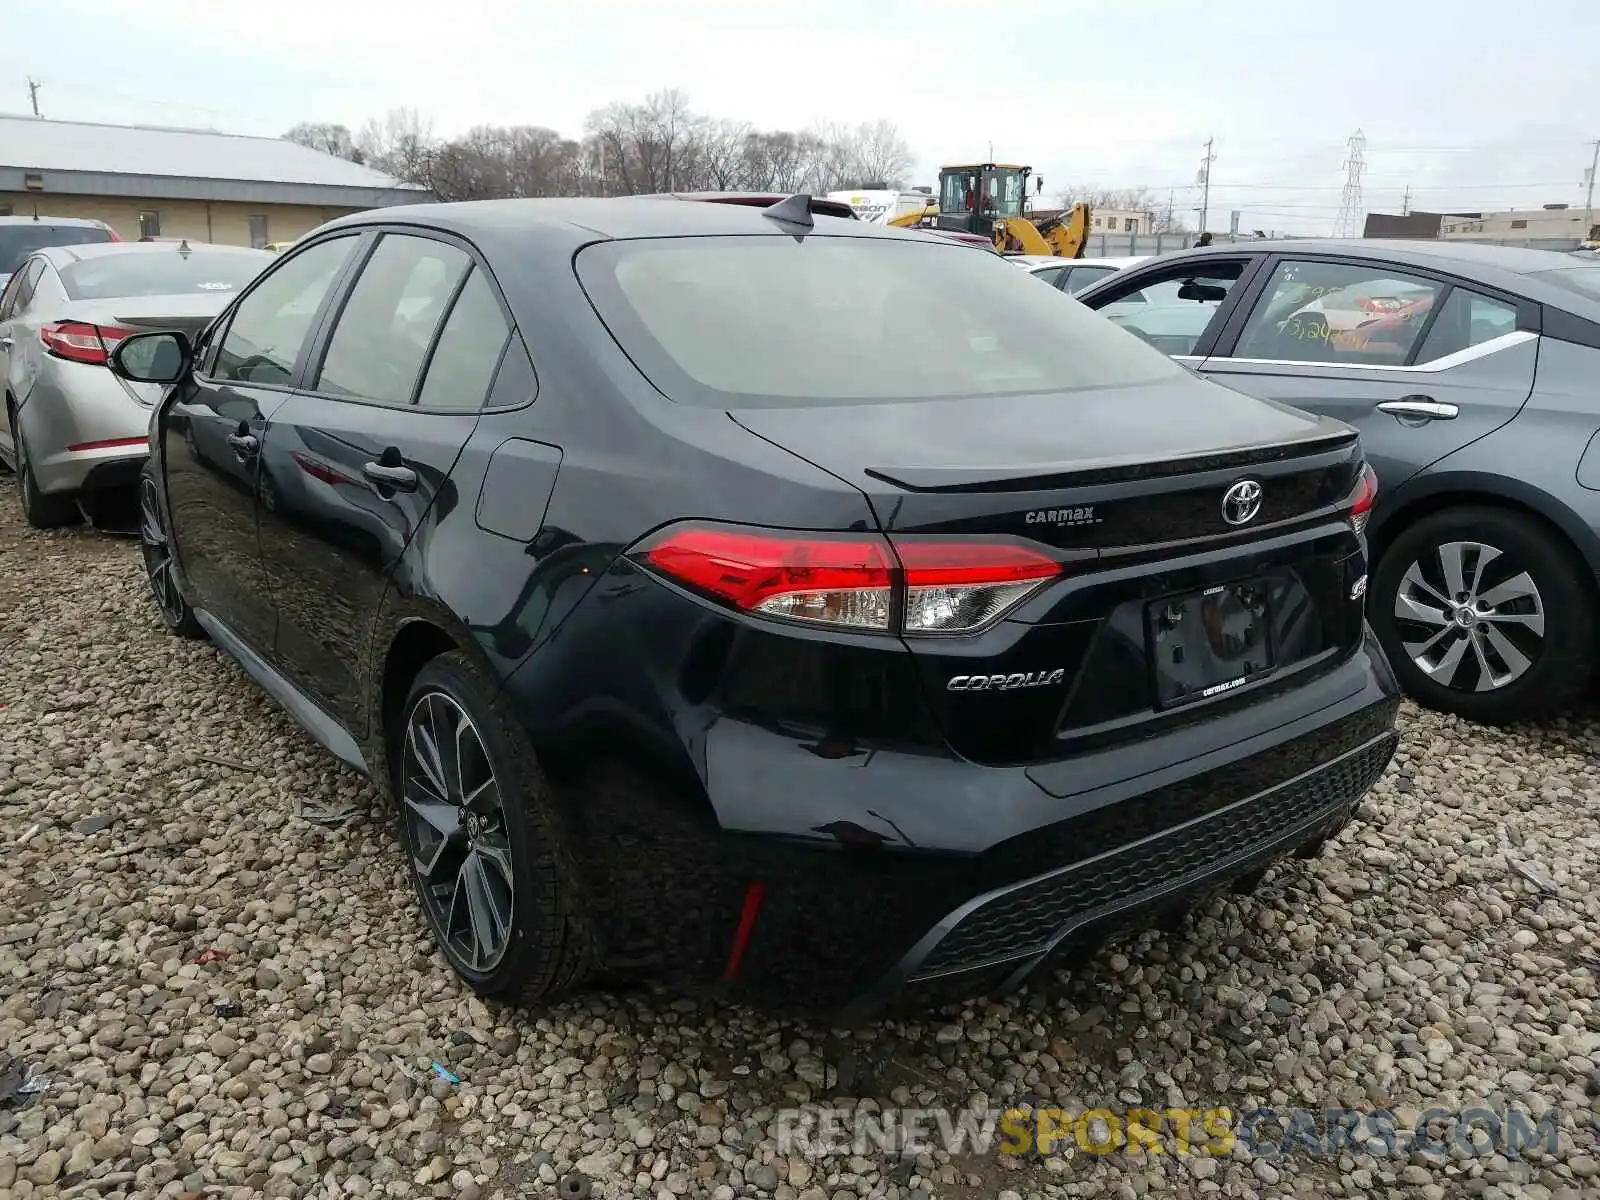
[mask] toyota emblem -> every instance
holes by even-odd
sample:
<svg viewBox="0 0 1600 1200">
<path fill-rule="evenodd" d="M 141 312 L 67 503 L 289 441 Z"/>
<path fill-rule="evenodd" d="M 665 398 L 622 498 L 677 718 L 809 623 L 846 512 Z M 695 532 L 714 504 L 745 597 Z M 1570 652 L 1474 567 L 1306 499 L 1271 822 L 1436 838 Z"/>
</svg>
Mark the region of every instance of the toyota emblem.
<svg viewBox="0 0 1600 1200">
<path fill-rule="evenodd" d="M 1246 478 L 1229 487 L 1223 496 L 1221 508 L 1223 520 L 1230 526 L 1240 526 L 1246 524 L 1255 518 L 1260 511 L 1263 493 L 1260 483 Z"/>
</svg>

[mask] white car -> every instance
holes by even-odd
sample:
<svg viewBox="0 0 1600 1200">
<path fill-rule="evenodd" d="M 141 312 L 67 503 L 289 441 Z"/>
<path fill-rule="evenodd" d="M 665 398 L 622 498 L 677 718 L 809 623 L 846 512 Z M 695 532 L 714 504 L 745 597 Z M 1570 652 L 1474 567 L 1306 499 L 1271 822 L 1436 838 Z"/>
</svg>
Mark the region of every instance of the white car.
<svg viewBox="0 0 1600 1200">
<path fill-rule="evenodd" d="M 1110 274 L 1145 261 L 1149 256 L 1066 259 L 1057 256 L 1015 255 L 1008 256 L 1008 260 L 1027 270 L 1042 280 L 1070 293 L 1076 293 Z"/>
</svg>

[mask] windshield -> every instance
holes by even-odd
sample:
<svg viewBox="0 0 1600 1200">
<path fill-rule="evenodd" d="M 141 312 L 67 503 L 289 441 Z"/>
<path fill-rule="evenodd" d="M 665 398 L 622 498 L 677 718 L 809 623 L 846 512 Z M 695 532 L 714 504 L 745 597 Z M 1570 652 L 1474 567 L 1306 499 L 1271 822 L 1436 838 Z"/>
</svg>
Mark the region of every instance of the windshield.
<svg viewBox="0 0 1600 1200">
<path fill-rule="evenodd" d="M 614 241 L 590 246 L 576 260 L 580 281 L 617 342 L 659 390 L 675 401 L 724 407 L 976 397 L 1122 386 L 1171 378 L 1183 368 L 1057 290 L 1043 287 L 997 255 L 923 241 L 813 235 L 801 241 L 779 236 Z"/>
<path fill-rule="evenodd" d="M 74 299 L 95 299 L 199 293 L 232 293 L 247 285 L 272 259 L 267 255 L 219 252 L 193 247 L 186 255 L 175 249 L 167 253 L 134 251 L 93 256 L 61 268 L 60 273 L 67 294 Z"/>
<path fill-rule="evenodd" d="M 93 226 L 55 225 L 44 222 L 0 225 L 0 275 L 8 275 L 15 272 L 25 258 L 36 250 L 52 246 L 94 243 L 107 243 L 113 240 L 109 230 Z"/>
<path fill-rule="evenodd" d="M 1593 300 L 1600 300 L 1600 265 L 1585 265 L 1533 273 L 1533 277 L 1576 293 Z"/>
</svg>

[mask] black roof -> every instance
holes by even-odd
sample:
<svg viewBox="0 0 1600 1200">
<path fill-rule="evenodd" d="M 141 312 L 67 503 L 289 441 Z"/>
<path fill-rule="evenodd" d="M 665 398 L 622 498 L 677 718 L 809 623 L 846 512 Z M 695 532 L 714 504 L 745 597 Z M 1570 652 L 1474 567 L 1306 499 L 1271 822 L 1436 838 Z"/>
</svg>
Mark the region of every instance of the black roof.
<svg viewBox="0 0 1600 1200">
<path fill-rule="evenodd" d="M 540 234 L 575 244 L 601 239 L 680 236 L 759 235 L 783 232 L 783 227 L 763 215 L 764 209 L 746 204 L 700 202 L 669 195 L 602 198 L 505 199 L 402 206 L 360 212 L 335 220 L 330 227 L 391 222 L 421 225 L 454 232 L 469 238 Z M 815 231 L 832 236 L 928 238 L 926 234 L 817 213 Z"/>
<path fill-rule="evenodd" d="M 1396 265 L 1441 271 L 1469 277 L 1489 286 L 1595 319 L 1600 319 L 1600 303 L 1538 278 L 1539 273 L 1593 265 L 1593 260 L 1574 253 L 1478 243 L 1435 240 L 1377 239 L 1266 239 L 1194 248 L 1159 257 L 1151 262 L 1203 261 L 1246 253 L 1279 253 L 1287 255 L 1336 256 L 1349 259 L 1369 259 Z"/>
</svg>

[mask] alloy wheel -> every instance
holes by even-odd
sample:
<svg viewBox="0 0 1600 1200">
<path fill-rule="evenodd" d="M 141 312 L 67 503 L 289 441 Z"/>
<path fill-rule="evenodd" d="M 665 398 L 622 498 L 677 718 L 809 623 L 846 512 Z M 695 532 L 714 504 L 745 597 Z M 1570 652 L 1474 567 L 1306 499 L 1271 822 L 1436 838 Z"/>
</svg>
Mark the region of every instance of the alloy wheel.
<svg viewBox="0 0 1600 1200">
<path fill-rule="evenodd" d="M 154 598 L 164 617 L 175 626 L 185 617 L 184 605 L 173 571 L 171 547 L 162 516 L 155 481 L 148 476 L 143 476 L 140 483 L 140 540 L 148 578 Z"/>
<path fill-rule="evenodd" d="M 1395 596 L 1394 611 L 1404 650 L 1418 669 L 1442 686 L 1460 690 L 1483 692 L 1504 688 L 1524 676 L 1543 651 L 1545 624 L 1544 601 L 1531 574 L 1498 548 L 1476 541 L 1450 541 L 1438 545 L 1406 569 Z"/>
<path fill-rule="evenodd" d="M 514 918 L 513 862 L 500 789 L 481 734 L 463 708 L 446 693 L 431 690 L 416 699 L 405 723 L 402 759 L 402 812 L 420 892 L 431 922 L 447 954 L 469 973 L 484 974 L 499 966 L 510 945 Z"/>
</svg>

